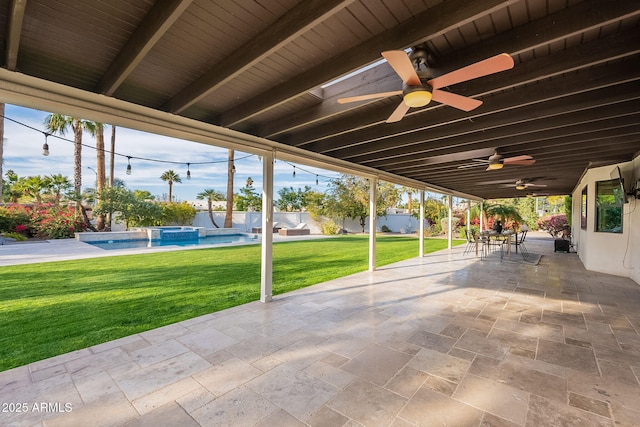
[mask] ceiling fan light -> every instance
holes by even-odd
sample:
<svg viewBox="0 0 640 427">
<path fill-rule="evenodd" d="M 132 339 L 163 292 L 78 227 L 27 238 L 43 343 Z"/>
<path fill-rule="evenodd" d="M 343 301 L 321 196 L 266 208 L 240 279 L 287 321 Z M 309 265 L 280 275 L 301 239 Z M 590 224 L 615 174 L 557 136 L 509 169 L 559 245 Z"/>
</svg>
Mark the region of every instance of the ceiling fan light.
<svg viewBox="0 0 640 427">
<path fill-rule="evenodd" d="M 493 170 L 497 170 L 503 168 L 503 164 L 499 162 L 495 162 L 497 163 L 490 163 L 488 167 L 489 169 Z"/>
<path fill-rule="evenodd" d="M 403 98 L 405 104 L 408 106 L 413 108 L 422 107 L 426 105 L 430 102 L 432 98 L 432 94 L 428 91 L 424 90 L 418 90 L 405 94 Z"/>
<path fill-rule="evenodd" d="M 523 184 L 519 184 L 515 186 L 516 190 L 523 190 L 527 187 Z"/>
</svg>

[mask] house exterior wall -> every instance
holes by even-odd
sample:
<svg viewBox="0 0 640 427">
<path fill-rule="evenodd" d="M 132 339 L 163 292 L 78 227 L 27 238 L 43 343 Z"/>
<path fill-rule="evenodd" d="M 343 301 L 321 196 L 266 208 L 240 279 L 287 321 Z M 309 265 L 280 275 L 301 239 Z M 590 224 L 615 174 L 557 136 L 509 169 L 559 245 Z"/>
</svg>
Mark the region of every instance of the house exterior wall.
<svg viewBox="0 0 640 427">
<path fill-rule="evenodd" d="M 596 232 L 596 182 L 611 179 L 611 172 L 616 165 L 610 165 L 589 169 L 584 175 L 572 194 L 572 239 L 581 260 L 587 270 L 629 277 L 640 284 L 640 201 L 629 196 L 623 208 L 622 233 Z M 633 161 L 617 165 L 622 169 L 627 191 L 635 187 L 637 181 L 640 177 L 640 156 L 636 156 Z M 587 216 L 586 229 L 581 228 L 581 200 L 582 190 L 587 185 Z"/>
</svg>

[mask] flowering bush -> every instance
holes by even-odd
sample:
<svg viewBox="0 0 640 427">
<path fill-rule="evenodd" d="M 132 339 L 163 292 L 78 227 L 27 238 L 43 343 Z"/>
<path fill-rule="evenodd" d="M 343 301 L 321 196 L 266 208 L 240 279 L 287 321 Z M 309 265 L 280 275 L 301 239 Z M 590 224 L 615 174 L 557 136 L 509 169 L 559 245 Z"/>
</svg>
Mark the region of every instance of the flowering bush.
<svg viewBox="0 0 640 427">
<path fill-rule="evenodd" d="M 562 233 L 564 227 L 568 225 L 567 218 L 565 214 L 554 215 L 546 216 L 542 218 L 537 221 L 538 228 L 542 231 L 548 232 L 552 237 L 556 237 Z"/>
<path fill-rule="evenodd" d="M 42 207 L 35 211 L 31 222 L 31 226 L 37 236 L 47 239 L 56 239 L 73 237 L 75 232 L 80 232 L 85 230 L 85 225 L 81 218 L 76 216 L 74 208 L 70 206 L 48 205 Z"/>
<path fill-rule="evenodd" d="M 31 210 L 25 206 L 19 205 L 11 205 L 7 207 L 0 207 L 0 232 L 18 232 L 26 235 L 29 234 L 29 226 L 31 219 Z M 20 226 L 21 230 L 16 229 Z"/>
</svg>

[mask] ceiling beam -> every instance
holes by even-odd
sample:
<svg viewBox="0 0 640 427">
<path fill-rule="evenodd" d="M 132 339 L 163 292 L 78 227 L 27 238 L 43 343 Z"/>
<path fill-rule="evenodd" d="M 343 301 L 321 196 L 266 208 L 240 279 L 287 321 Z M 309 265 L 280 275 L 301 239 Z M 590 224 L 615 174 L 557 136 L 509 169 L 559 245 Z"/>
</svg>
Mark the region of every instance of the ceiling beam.
<svg viewBox="0 0 640 427">
<path fill-rule="evenodd" d="M 314 88 L 380 59 L 380 51 L 405 48 L 445 33 L 515 3 L 508 0 L 450 0 L 439 4 L 391 29 L 383 32 L 352 48 L 340 53 L 310 69 L 299 74 L 292 79 L 255 96 L 249 101 L 232 108 L 220 116 L 218 122 L 225 127 L 231 127 L 256 115 L 263 111 L 273 108 Z"/>
<path fill-rule="evenodd" d="M 6 35 L 5 60 L 6 68 L 11 71 L 16 71 L 18 54 L 24 17 L 27 0 L 12 0 L 11 7 Z"/>
<path fill-rule="evenodd" d="M 307 0 L 300 3 L 259 34 L 252 38 L 250 42 L 234 50 L 234 52 L 210 69 L 199 78 L 181 91 L 166 103 L 165 109 L 171 113 L 178 114 L 197 102 L 250 67 L 264 59 L 297 37 L 351 4 L 355 0 Z"/>
<path fill-rule="evenodd" d="M 153 47 L 169 29 L 194 0 L 167 0 L 165 1 L 158 1 L 154 4 L 141 23 L 137 26 L 136 30 L 102 77 L 96 88 L 96 92 L 109 96 L 113 94 Z"/>
<path fill-rule="evenodd" d="M 529 84 L 538 80 L 546 79 L 573 71 L 591 67 L 628 56 L 640 54 L 640 34 L 635 30 L 571 48 L 560 53 L 533 59 L 523 64 L 518 64 L 513 70 L 486 77 L 478 81 L 457 85 L 454 91 L 469 96 L 484 95 Z M 356 119 L 351 117 L 335 120 L 330 123 L 320 125 L 307 131 L 297 132 L 295 136 L 281 141 L 288 144 L 315 150 L 316 145 L 325 150 L 366 142 L 378 138 L 382 135 L 425 128 L 425 114 L 430 114 L 427 123 L 435 124 L 463 120 L 473 117 L 474 113 L 466 113 L 435 103 L 433 105 L 419 110 L 413 110 L 398 123 L 390 124 L 384 123 L 391 111 L 386 105 L 376 112 L 371 112 Z M 328 138 L 333 138 L 333 142 L 322 141 Z M 342 133 L 342 139 L 334 138 Z"/>
<path fill-rule="evenodd" d="M 589 108 L 612 97 L 614 92 L 621 99 L 627 99 L 631 85 L 626 93 L 612 89 L 605 90 L 601 99 L 594 98 L 589 92 L 602 88 L 609 88 L 625 82 L 640 80 L 640 75 L 627 63 L 618 63 L 548 81 L 544 83 L 525 87 L 516 92 L 506 92 L 495 95 L 487 103 L 470 113 L 460 112 L 450 108 L 430 112 L 426 121 L 425 116 L 415 115 L 403 119 L 404 125 L 382 123 L 378 129 L 372 127 L 360 130 L 356 133 L 343 135 L 305 145 L 303 148 L 339 157 L 348 157 L 365 156 L 379 151 L 394 150 L 422 143 L 432 138 L 446 137 L 452 126 L 456 126 L 457 132 L 489 129 L 515 122 L 529 121 L 537 117 L 545 117 L 568 112 L 566 102 L 563 98 L 568 96 L 583 94 L 572 109 Z"/>
</svg>

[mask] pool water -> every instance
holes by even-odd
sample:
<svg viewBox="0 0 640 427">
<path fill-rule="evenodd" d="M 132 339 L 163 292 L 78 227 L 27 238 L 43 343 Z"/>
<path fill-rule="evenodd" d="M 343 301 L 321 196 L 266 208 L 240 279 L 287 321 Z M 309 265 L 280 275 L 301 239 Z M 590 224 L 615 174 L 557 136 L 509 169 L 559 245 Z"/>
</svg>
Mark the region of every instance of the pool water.
<svg viewBox="0 0 640 427">
<path fill-rule="evenodd" d="M 191 240 L 155 240 L 151 241 L 147 240 L 102 241 L 85 242 L 97 247 L 108 250 L 123 249 L 142 248 L 166 246 L 191 246 L 216 245 L 234 243 L 258 243 L 258 237 L 244 234 L 233 234 L 231 235 L 226 235 L 210 236 L 203 238 Z"/>
</svg>

